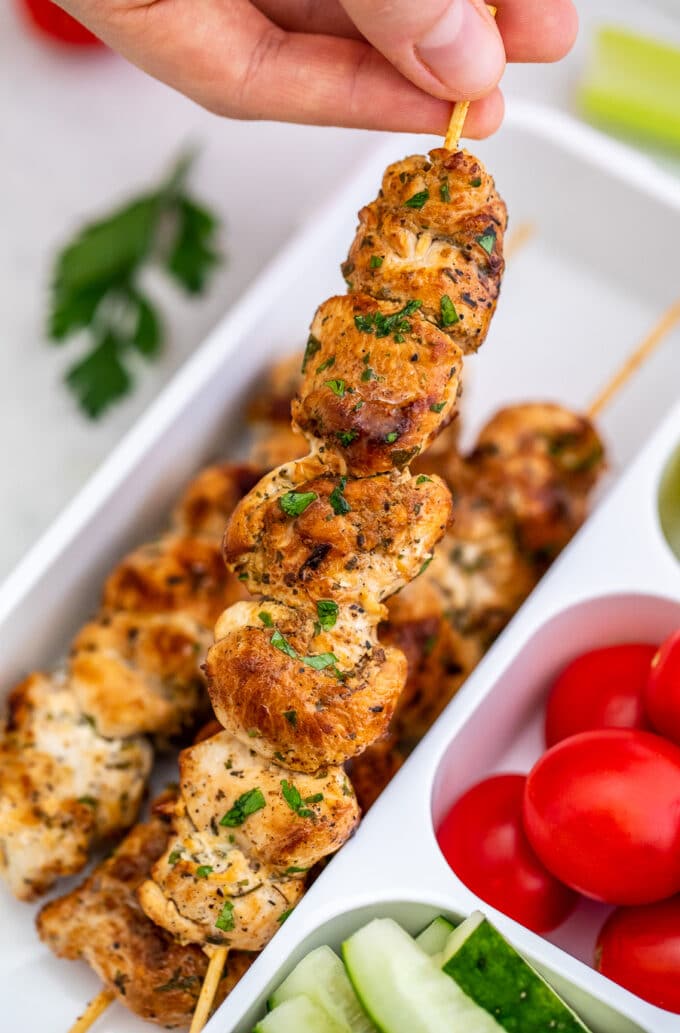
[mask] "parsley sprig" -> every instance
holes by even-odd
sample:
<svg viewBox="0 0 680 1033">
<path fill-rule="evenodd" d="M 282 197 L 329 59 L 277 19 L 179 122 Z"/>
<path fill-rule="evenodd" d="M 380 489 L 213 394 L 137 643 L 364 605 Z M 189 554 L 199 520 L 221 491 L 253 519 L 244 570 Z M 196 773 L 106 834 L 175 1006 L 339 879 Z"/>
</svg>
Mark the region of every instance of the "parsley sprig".
<svg viewBox="0 0 680 1033">
<path fill-rule="evenodd" d="M 85 334 L 89 345 L 83 357 L 68 369 L 64 378 L 82 410 L 93 420 L 130 391 L 134 383 L 130 360 L 135 354 L 149 360 L 157 356 L 163 345 L 163 327 L 158 308 L 140 283 L 141 272 L 152 265 L 161 269 L 188 294 L 201 294 L 219 257 L 215 240 L 219 223 L 214 214 L 196 202 L 187 191 L 186 181 L 194 156 L 184 154 L 158 189 L 140 196 L 85 227 L 57 256 L 53 269 L 47 331 L 53 343 L 60 344 L 79 331 Z"/>
</svg>

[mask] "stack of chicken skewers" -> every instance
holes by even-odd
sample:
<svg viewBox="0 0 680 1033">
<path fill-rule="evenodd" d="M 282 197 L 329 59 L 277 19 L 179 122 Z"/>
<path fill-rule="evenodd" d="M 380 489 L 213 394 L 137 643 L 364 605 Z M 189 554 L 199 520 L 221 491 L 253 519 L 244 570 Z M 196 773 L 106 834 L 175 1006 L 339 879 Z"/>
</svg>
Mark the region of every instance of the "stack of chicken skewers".
<svg viewBox="0 0 680 1033">
<path fill-rule="evenodd" d="M 385 754 L 384 739 L 370 760 L 370 742 L 385 733 L 394 709 L 396 747 L 408 749 L 447 699 L 584 515 L 585 499 L 601 465 L 602 449 L 589 423 L 556 407 L 518 407 L 490 422 L 470 458 L 450 457 L 448 474 L 458 491 L 464 517 L 431 567 L 392 603 L 388 625 L 383 600 L 422 568 L 447 523 L 449 502 L 441 482 L 423 472 L 411 477 L 405 465 L 453 414 L 461 365 L 458 342 L 469 348 L 483 339 L 497 294 L 504 209 L 483 169 L 468 155 L 439 151 L 427 159 L 409 159 L 388 170 L 382 197 L 365 211 L 351 258 L 353 294 L 324 304 L 311 331 L 302 394 L 295 404 L 297 422 L 317 440 L 312 457 L 274 472 L 239 508 L 225 540 L 227 557 L 263 601 L 241 604 L 218 624 L 218 642 L 207 662 L 217 714 L 228 729 L 182 754 L 180 798 L 151 822 L 158 842 L 145 864 L 161 856 L 140 895 L 148 913 L 184 942 L 260 948 L 303 890 L 304 870 L 341 844 L 358 816 L 352 791 L 340 765 L 352 757 L 352 778 L 376 769 Z M 78 954 L 77 934 L 67 948 L 69 904 L 101 894 L 112 867 L 108 861 L 81 891 L 47 907 L 40 929 L 60 953 Z M 128 1002 L 134 970 L 117 979 L 86 939 L 87 923 L 76 919 L 81 949 Z M 388 640 L 409 646 L 411 676 L 399 704 L 406 664 Z M 403 257 L 392 272 L 387 243 L 396 243 Z M 134 853 L 137 829 L 118 851 L 118 859 Z M 426 192 L 435 203 L 408 204 Z M 151 1017 L 168 1022 L 160 1006 Z M 149 965 L 142 979 L 154 978 Z"/>
</svg>

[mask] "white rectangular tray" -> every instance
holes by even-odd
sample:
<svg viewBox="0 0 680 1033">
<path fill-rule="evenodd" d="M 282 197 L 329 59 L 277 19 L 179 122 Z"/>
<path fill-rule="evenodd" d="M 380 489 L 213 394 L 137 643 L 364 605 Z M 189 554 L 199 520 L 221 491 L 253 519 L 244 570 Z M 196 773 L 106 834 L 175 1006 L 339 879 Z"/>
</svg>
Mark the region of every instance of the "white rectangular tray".
<svg viewBox="0 0 680 1033">
<path fill-rule="evenodd" d="M 246 1033 L 266 990 L 301 951 L 301 941 L 335 943 L 364 917 L 355 910 L 365 906 L 394 914 L 415 930 L 437 909 L 462 914 L 480 904 L 446 867 L 433 838 L 430 801 L 438 814 L 463 787 L 496 767 L 526 770 L 538 752 L 538 704 L 552 669 L 579 649 L 645 629 L 656 639 L 680 623 L 680 569 L 659 535 L 655 497 L 660 468 L 680 435 L 680 411 L 676 411 L 509 627 L 350 842 L 343 849 L 211 1022 L 212 1031 Z M 680 186 L 645 159 L 562 116 L 525 105 L 510 107 L 507 125 L 495 139 L 476 148 L 495 175 L 516 226 L 525 219 L 536 223 L 537 235 L 509 264 L 498 314 L 482 353 L 467 364 L 465 412 L 468 439 L 495 407 L 515 399 L 553 398 L 583 408 L 679 290 L 674 244 L 680 224 Z M 194 470 L 212 456 L 228 454 L 240 437 L 243 401 L 272 357 L 303 343 L 316 304 L 344 287 L 337 268 L 352 238 L 357 207 L 374 196 L 385 164 L 439 141 L 392 137 L 280 254 L 0 589 L 0 684 L 5 691 L 27 670 L 52 663 L 96 602 L 104 574 L 122 552 L 161 524 L 173 499 Z M 98 984 L 84 965 L 56 960 L 37 940 L 32 921 L 34 911 L 0 890 L 0 997 L 3 1027 L 63 1033 Z M 680 1022 L 618 989 L 561 948 L 585 958 L 595 916 L 581 913 L 549 944 L 492 911 L 492 916 L 520 947 L 552 971 L 597 1031 L 671 1032 Z M 606 412 L 601 423 L 613 458 L 610 485 L 674 403 L 680 382 L 680 334 L 675 335 Z M 138 1031 L 141 1023 L 115 1005 L 98 1024 L 98 1033 Z M 579 607 L 591 597 L 624 593 L 631 597 L 587 611 Z M 606 1016 L 609 1005 L 630 1019 Z M 540 654 L 529 641 L 538 632 Z M 661 600 L 639 600 L 645 591 Z M 476 733 L 485 719 L 486 736 Z"/>
</svg>

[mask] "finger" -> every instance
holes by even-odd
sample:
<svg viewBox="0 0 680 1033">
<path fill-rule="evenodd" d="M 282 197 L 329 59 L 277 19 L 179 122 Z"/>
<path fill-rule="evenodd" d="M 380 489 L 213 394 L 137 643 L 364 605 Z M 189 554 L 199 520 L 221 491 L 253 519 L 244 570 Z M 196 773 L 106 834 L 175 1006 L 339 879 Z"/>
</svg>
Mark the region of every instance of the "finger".
<svg viewBox="0 0 680 1033">
<path fill-rule="evenodd" d="M 107 42 L 145 70 L 215 112 L 237 118 L 264 119 L 326 125 L 444 134 L 451 111 L 451 104 L 427 95 L 398 73 L 381 54 L 365 42 L 320 35 L 289 34 L 276 27 L 245 0 L 224 0 L 219 4 L 205 0 L 188 5 L 182 0 L 161 0 L 91 5 L 87 0 L 68 0 L 68 8 Z M 495 127 L 498 119 L 498 100 L 472 111 L 465 131 L 478 136 Z"/>
<path fill-rule="evenodd" d="M 275 24 L 288 31 L 338 36 L 359 39 L 361 34 L 338 0 L 253 0 L 255 6 Z"/>
<path fill-rule="evenodd" d="M 550 62 L 560 60 L 572 49 L 578 30 L 578 15 L 572 0 L 499 0 L 496 20 L 503 39 L 508 60 L 515 62 Z"/>
<path fill-rule="evenodd" d="M 450 100 L 478 98 L 491 91 L 501 77 L 505 63 L 505 54 L 501 37 L 493 18 L 482 0 L 402 0 L 342 0 L 343 5 L 362 34 L 396 67 L 419 88 L 439 98 Z"/>
</svg>

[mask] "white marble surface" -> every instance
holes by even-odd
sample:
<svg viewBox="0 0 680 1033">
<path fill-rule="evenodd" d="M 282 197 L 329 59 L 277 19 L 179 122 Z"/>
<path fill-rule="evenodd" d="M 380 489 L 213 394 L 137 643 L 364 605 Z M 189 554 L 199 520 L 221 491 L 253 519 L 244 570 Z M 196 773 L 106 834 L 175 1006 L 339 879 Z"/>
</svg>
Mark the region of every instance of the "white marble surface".
<svg viewBox="0 0 680 1033">
<path fill-rule="evenodd" d="M 10 2 L 0 5 L 0 333 L 0 566 L 0 577 L 16 562 L 222 314 L 299 222 L 310 215 L 374 143 L 377 134 L 288 126 L 226 122 L 208 114 L 109 54 L 76 55 L 46 46 L 23 29 Z M 207 300 L 196 303 L 169 299 L 169 344 L 160 363 L 139 369 L 139 385 L 132 397 L 95 425 L 81 417 L 61 382 L 61 373 L 78 351 L 78 344 L 67 345 L 62 352 L 48 348 L 43 329 L 51 255 L 84 218 L 152 181 L 187 142 L 196 142 L 203 152 L 194 179 L 197 192 L 224 215 L 225 249 L 229 256 Z M 579 0 L 584 33 L 572 56 L 559 66 L 514 68 L 507 73 L 506 90 L 570 108 L 592 25 L 600 20 L 614 20 L 680 38 L 679 23 L 643 0 Z"/>
</svg>

